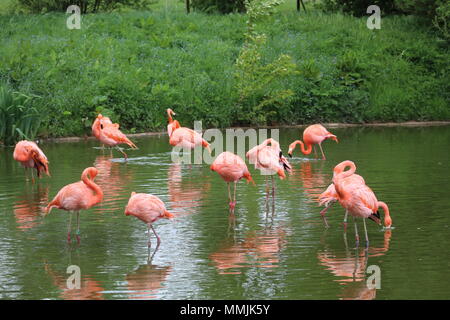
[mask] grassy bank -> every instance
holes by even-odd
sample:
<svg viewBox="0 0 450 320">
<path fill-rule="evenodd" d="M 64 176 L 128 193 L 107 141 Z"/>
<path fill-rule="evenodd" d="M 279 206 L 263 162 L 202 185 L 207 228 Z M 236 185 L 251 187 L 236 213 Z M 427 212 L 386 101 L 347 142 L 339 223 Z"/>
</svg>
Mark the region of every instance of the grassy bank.
<svg viewBox="0 0 450 320">
<path fill-rule="evenodd" d="M 204 120 L 204 126 L 217 126 L 222 127 L 243 124 L 235 106 L 239 98 L 235 86 L 235 61 L 241 49 L 245 28 L 245 16 L 236 14 L 223 16 L 197 13 L 185 15 L 182 3 L 162 2 L 152 11 L 140 12 L 104 13 L 82 16 L 82 30 L 68 30 L 65 26 L 66 16 L 62 14 L 0 16 L 0 78 L 9 81 L 15 90 L 39 96 L 31 102 L 43 115 L 40 136 L 61 136 L 82 135 L 89 132 L 92 120 L 98 111 L 108 114 L 127 132 L 141 132 L 162 129 L 166 123 L 164 110 L 168 107 L 175 109 L 182 124 L 190 125 L 195 120 Z M 282 83 L 283 87 L 293 91 L 294 95 L 283 104 L 265 106 L 273 115 L 269 124 L 297 124 L 313 122 L 357 122 L 425 120 L 450 120 L 448 48 L 414 18 L 407 16 L 382 18 L 382 29 L 373 31 L 366 28 L 366 20 L 338 14 L 325 14 L 311 9 L 307 14 L 295 12 L 293 5 L 285 5 L 258 27 L 269 36 L 263 54 L 265 60 L 272 61 L 282 53 L 290 55 L 297 66 L 297 72 Z"/>
</svg>

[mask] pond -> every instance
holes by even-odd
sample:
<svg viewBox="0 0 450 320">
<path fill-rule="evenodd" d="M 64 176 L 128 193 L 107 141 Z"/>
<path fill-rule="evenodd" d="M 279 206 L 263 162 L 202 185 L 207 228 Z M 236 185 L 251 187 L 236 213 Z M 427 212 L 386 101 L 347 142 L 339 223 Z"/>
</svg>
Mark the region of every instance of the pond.
<svg viewBox="0 0 450 320">
<path fill-rule="evenodd" d="M 296 150 L 290 162 L 294 170 L 285 180 L 276 179 L 276 198 L 267 212 L 265 178 L 249 164 L 256 186 L 240 182 L 237 189 L 237 203 L 233 216 L 229 212 L 226 183 L 205 164 L 179 164 L 171 162 L 171 150 L 167 135 L 133 138 L 139 150 L 127 150 L 129 158 L 126 163 L 119 152 L 99 149 L 99 143 L 94 140 L 65 143 L 46 142 L 39 145 L 49 158 L 51 177 L 45 177 L 34 183 L 26 179 L 25 171 L 12 157 L 13 148 L 0 148 L 0 298 L 5 299 L 448 299 L 450 295 L 449 277 L 450 171 L 450 126 L 427 127 L 366 127 L 328 128 L 339 137 L 339 144 L 329 140 L 323 143 L 327 161 L 314 159 L 314 155 L 306 156 Z M 363 241 L 356 247 L 352 219 L 345 234 L 343 224 L 344 209 L 337 203 L 327 212 L 329 228 L 325 228 L 316 197 L 331 183 L 333 166 L 344 160 L 352 160 L 378 198 L 389 205 L 394 229 L 386 230 L 368 219 L 367 224 L 370 242 L 367 249 Z M 96 166 L 100 172 L 95 181 L 104 191 L 104 201 L 99 205 L 81 213 L 81 242 L 67 242 L 68 213 L 55 208 L 46 218 L 40 212 L 64 185 L 80 180 L 81 171 L 88 166 Z M 149 193 L 159 196 L 175 216 L 172 220 L 160 220 L 154 224 L 162 242 L 151 262 L 147 263 L 147 227 L 133 216 L 124 216 L 124 209 L 132 191 Z M 281 147 L 286 154 L 290 142 L 300 138 L 302 129 L 279 130 Z M 72 265 L 79 266 L 81 275 L 81 289 L 69 289 L 67 268 Z M 374 267 L 380 270 L 380 289 L 366 285 Z M 363 240 L 362 221 L 358 221 L 360 235 Z"/>
</svg>

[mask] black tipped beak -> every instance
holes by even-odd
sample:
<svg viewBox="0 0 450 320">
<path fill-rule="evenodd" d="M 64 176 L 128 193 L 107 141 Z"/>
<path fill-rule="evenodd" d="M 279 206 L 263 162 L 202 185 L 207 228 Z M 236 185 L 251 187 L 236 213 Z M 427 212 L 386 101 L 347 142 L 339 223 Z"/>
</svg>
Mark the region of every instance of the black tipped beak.
<svg viewBox="0 0 450 320">
<path fill-rule="evenodd" d="M 374 213 L 370 216 L 369 215 L 369 219 L 370 219 L 376 223 L 380 225 L 381 225 L 380 213 L 377 211 L 378 212 Z"/>
<path fill-rule="evenodd" d="M 288 155 L 291 159 L 292 158 L 292 154 L 290 153 L 288 153 Z"/>
</svg>

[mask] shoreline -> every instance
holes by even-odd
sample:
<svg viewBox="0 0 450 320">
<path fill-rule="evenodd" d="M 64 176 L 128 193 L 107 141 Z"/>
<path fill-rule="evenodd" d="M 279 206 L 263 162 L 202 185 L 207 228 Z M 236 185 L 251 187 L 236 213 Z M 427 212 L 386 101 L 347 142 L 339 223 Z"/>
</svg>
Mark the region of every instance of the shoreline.
<svg viewBox="0 0 450 320">
<path fill-rule="evenodd" d="M 344 123 L 321 123 L 327 128 L 335 128 L 358 127 L 397 127 L 395 126 L 404 127 L 417 127 L 440 126 L 450 125 L 450 121 L 426 121 L 422 122 L 416 121 L 409 121 L 405 122 L 367 123 L 360 124 Z M 79 142 L 79 141 L 95 139 L 95 137 L 91 136 L 85 136 L 81 137 L 73 136 L 71 137 L 63 137 L 47 138 L 37 139 L 43 142 L 54 142 L 58 143 L 65 142 Z M 225 129 L 239 129 L 237 128 L 246 129 L 252 128 L 257 129 L 261 129 L 265 128 L 269 129 L 280 128 L 304 128 L 312 124 L 303 124 L 299 125 L 290 125 L 272 126 L 250 127 L 236 127 L 222 128 Z M 159 132 L 146 132 L 142 133 L 126 134 L 128 138 L 129 137 L 140 137 L 155 136 L 168 135 L 164 130 Z"/>
</svg>

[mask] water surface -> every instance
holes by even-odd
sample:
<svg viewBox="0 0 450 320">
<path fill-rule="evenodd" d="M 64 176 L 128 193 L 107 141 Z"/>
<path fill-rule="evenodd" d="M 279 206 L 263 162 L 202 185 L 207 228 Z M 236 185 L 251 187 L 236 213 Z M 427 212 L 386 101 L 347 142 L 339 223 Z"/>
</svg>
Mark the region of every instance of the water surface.
<svg viewBox="0 0 450 320">
<path fill-rule="evenodd" d="M 328 160 L 317 160 L 296 151 L 291 161 L 293 172 L 285 181 L 276 180 L 277 187 L 274 206 L 266 207 L 264 177 L 249 166 L 257 185 L 238 183 L 237 203 L 234 216 L 229 214 L 226 184 L 206 165 L 188 165 L 172 163 L 168 138 L 164 135 L 134 139 L 140 150 L 128 151 L 129 161 L 125 163 L 118 152 L 98 149 L 99 143 L 92 140 L 73 143 L 42 143 L 41 147 L 49 158 L 51 178 L 46 177 L 34 184 L 26 180 L 26 172 L 12 157 L 13 148 L 0 148 L 0 298 L 6 299 L 450 299 L 449 267 L 450 179 L 450 126 L 434 127 L 362 127 L 329 129 L 339 137 L 340 144 L 327 140 L 323 145 Z M 386 232 L 372 221 L 368 221 L 370 244 L 368 249 L 355 246 L 353 224 L 344 235 L 342 224 L 344 210 L 337 204 L 327 212 L 330 228 L 326 229 L 320 216 L 316 197 L 331 183 L 333 166 L 346 159 L 356 162 L 358 172 L 381 200 L 390 206 L 394 229 Z M 96 181 L 105 192 L 103 204 L 81 213 L 81 243 L 66 244 L 68 213 L 57 209 L 44 219 L 39 213 L 64 185 L 78 181 L 83 169 L 94 165 L 100 170 Z M 124 215 L 124 208 L 132 191 L 151 193 L 159 196 L 176 216 L 173 220 L 160 220 L 154 225 L 163 242 L 151 262 L 147 265 L 147 241 L 146 226 L 133 217 Z M 81 289 L 67 290 L 68 265 L 78 265 L 81 270 Z M 368 289 L 366 267 L 377 265 L 381 271 L 381 289 Z M 281 129 L 280 134 L 282 149 L 286 152 L 289 143 L 300 137 L 301 129 Z M 361 220 L 358 228 L 363 239 Z"/>
</svg>

